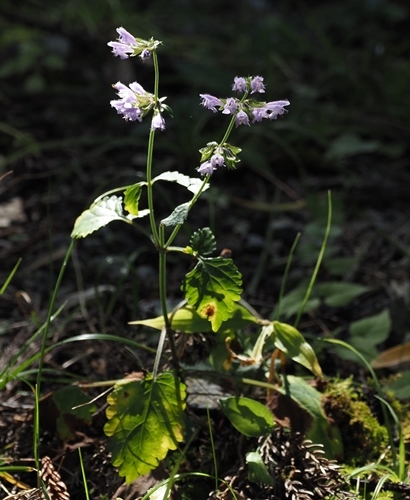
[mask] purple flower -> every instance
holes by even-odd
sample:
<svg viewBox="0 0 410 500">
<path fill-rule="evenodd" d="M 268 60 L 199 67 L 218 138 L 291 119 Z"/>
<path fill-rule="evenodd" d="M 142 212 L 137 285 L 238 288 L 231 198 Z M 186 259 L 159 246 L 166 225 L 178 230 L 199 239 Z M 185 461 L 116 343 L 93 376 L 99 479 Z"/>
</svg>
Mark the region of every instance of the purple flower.
<svg viewBox="0 0 410 500">
<path fill-rule="evenodd" d="M 265 91 L 265 86 L 263 83 L 263 77 L 257 76 L 253 78 L 251 82 L 251 94 L 258 92 L 259 93 L 264 93 Z"/>
<path fill-rule="evenodd" d="M 161 114 L 158 112 L 154 113 L 151 124 L 151 129 L 154 130 L 161 130 L 161 131 L 165 130 L 165 121 Z"/>
<path fill-rule="evenodd" d="M 283 114 L 287 111 L 283 108 L 291 103 L 287 100 L 280 100 L 278 101 L 267 102 L 264 106 L 257 108 L 253 108 L 253 122 L 259 122 L 264 118 L 272 120 L 273 119 L 277 119 L 277 116 Z"/>
<path fill-rule="evenodd" d="M 246 79 L 243 77 L 235 77 L 234 79 L 234 83 L 232 87 L 233 92 L 234 91 L 241 92 L 245 92 L 247 88 Z"/>
<path fill-rule="evenodd" d="M 237 108 L 237 100 L 234 98 L 227 98 L 226 101 L 226 103 L 222 112 L 224 114 L 233 114 L 236 112 Z"/>
<path fill-rule="evenodd" d="M 219 106 L 218 107 L 222 106 L 222 102 L 220 99 L 209 94 L 200 94 L 201 99 L 202 97 L 202 101 L 201 103 L 205 108 L 209 109 L 215 113 L 217 111 L 216 107 Z"/>
<path fill-rule="evenodd" d="M 221 154 L 217 153 L 212 156 L 210 161 L 212 166 L 214 169 L 215 170 L 216 168 L 224 166 L 224 158 Z"/>
<path fill-rule="evenodd" d="M 138 106 L 138 95 L 145 95 L 147 94 L 141 85 L 136 82 L 131 83 L 128 87 L 120 82 L 118 82 L 112 86 L 118 91 L 119 100 L 111 100 L 110 105 L 116 109 L 118 114 L 122 114 L 125 120 L 136 121 L 142 121 L 142 110 Z"/>
<path fill-rule="evenodd" d="M 242 124 L 248 125 L 249 127 L 249 118 L 247 114 L 242 110 L 241 110 L 236 114 L 235 121 L 236 126 L 238 126 Z"/>
<path fill-rule="evenodd" d="M 121 27 L 116 30 L 120 36 L 119 35 L 118 41 L 110 42 L 106 45 L 112 47 L 112 51 L 115 56 L 119 56 L 121 59 L 125 59 L 129 58 L 129 56 L 133 54 L 135 49 L 138 45 L 137 41 L 134 36 L 129 33 L 128 31 Z"/>
<path fill-rule="evenodd" d="M 211 161 L 207 161 L 203 163 L 197 168 L 197 171 L 202 175 L 212 175 L 213 171 L 217 169 L 216 168 L 212 166 Z"/>
<path fill-rule="evenodd" d="M 151 51 L 149 49 L 145 49 L 141 52 L 140 57 L 143 61 L 144 61 L 150 58 L 151 54 Z"/>
</svg>

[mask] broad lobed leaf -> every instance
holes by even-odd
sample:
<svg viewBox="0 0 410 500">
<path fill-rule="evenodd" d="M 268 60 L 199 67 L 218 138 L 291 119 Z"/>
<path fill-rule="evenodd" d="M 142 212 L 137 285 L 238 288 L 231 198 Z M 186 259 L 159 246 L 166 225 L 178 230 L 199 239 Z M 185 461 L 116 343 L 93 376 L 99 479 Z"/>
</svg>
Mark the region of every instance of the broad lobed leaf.
<svg viewBox="0 0 410 500">
<path fill-rule="evenodd" d="M 186 387 L 172 373 L 166 372 L 158 376 L 156 380 L 147 375 L 146 379 L 118 384 L 113 391 L 107 398 L 108 406 L 106 413 L 108 421 L 103 429 L 109 438 L 108 446 L 112 454 L 112 464 L 119 468 L 119 474 L 125 477 L 128 483 L 156 468 L 161 460 L 165 458 L 168 451 L 176 449 L 177 443 L 183 441 L 183 430 Z"/>
</svg>

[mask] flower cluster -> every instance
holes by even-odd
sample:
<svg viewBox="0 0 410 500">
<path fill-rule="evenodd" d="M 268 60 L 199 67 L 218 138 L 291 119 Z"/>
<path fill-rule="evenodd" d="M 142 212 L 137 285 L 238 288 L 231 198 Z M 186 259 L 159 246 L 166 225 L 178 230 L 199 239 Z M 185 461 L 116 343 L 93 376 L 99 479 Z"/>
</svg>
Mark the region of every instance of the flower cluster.
<svg viewBox="0 0 410 500">
<path fill-rule="evenodd" d="M 107 45 L 111 47 L 114 55 L 118 56 L 122 59 L 127 59 L 127 58 L 139 55 L 143 61 L 151 57 L 151 52 L 157 48 L 162 43 L 151 38 L 150 40 L 145 40 L 138 38 L 136 38 L 123 28 L 119 27 L 116 31 L 118 32 L 119 36 L 117 41 L 110 41 Z"/>
<path fill-rule="evenodd" d="M 240 92 L 244 94 L 241 100 L 235 97 L 219 98 L 209 94 L 199 94 L 202 100 L 201 103 L 204 107 L 214 112 L 220 111 L 224 114 L 229 114 L 234 116 L 236 127 L 243 124 L 250 126 L 250 120 L 253 123 L 260 122 L 264 119 L 272 120 L 288 111 L 284 108 L 291 103 L 287 100 L 282 100 L 267 102 L 263 102 L 248 98 L 248 94 L 265 93 L 265 86 L 263 82 L 264 78 L 260 76 L 250 77 L 234 77 L 232 90 L 236 92 Z M 199 150 L 202 154 L 201 163 L 197 170 L 201 175 L 210 175 L 218 168 L 224 166 L 231 168 L 235 168 L 235 163 L 240 161 L 236 156 L 241 150 L 228 144 L 219 145 L 216 143 L 208 143 L 206 148 Z"/>
<path fill-rule="evenodd" d="M 237 156 L 241 151 L 241 149 L 227 143 L 219 145 L 215 142 L 209 142 L 205 147 L 200 149 L 201 157 L 201 164 L 196 170 L 202 175 L 211 175 L 216 170 L 221 167 L 235 168 L 235 164 L 240 161 Z"/>
<path fill-rule="evenodd" d="M 145 91 L 143 87 L 135 81 L 128 86 L 118 82 L 112 86 L 115 88 L 120 99 L 110 101 L 111 106 L 117 110 L 117 113 L 123 115 L 123 118 L 128 121 L 137 121 L 141 122 L 143 117 L 153 110 L 153 116 L 151 124 L 151 128 L 155 130 L 165 130 L 165 121 L 160 112 L 164 110 L 170 111 L 169 107 L 163 103 L 166 97 L 156 100 L 154 95 Z"/>
<path fill-rule="evenodd" d="M 253 123 L 260 122 L 263 118 L 271 120 L 275 119 L 286 112 L 285 107 L 291 103 L 287 100 L 283 100 L 267 102 L 262 102 L 251 99 L 241 99 L 230 97 L 225 99 L 216 97 L 209 94 L 199 94 L 202 100 L 201 104 L 206 108 L 214 112 L 220 111 L 224 114 L 230 114 L 235 116 L 235 125 L 250 125 L 250 119 Z M 246 94 L 265 93 L 265 86 L 263 82 L 263 77 L 257 76 L 255 77 L 235 77 L 232 90 Z"/>
<path fill-rule="evenodd" d="M 119 99 L 110 101 L 111 106 L 116 109 L 117 113 L 122 115 L 125 120 L 130 121 L 141 121 L 152 109 L 153 113 L 151 124 L 151 130 L 165 130 L 165 121 L 161 113 L 165 110 L 171 111 L 169 107 L 162 102 L 167 98 L 165 97 L 157 99 L 154 94 L 145 91 L 143 87 L 138 83 L 134 82 L 127 86 L 120 82 L 113 85 L 117 92 Z M 150 57 L 152 51 L 156 49 L 161 42 L 151 39 L 147 41 L 137 38 L 121 27 L 116 30 L 120 35 L 118 41 L 109 42 L 108 46 L 112 47 L 112 53 L 122 59 L 138 55 L 144 60 Z"/>
</svg>

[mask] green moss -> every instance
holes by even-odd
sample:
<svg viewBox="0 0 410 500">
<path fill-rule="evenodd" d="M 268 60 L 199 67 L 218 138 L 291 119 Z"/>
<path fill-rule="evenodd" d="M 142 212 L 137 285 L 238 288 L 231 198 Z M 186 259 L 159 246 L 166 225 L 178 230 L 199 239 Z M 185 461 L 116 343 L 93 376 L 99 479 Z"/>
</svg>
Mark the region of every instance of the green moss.
<svg viewBox="0 0 410 500">
<path fill-rule="evenodd" d="M 369 406 L 364 399 L 361 389 L 354 386 L 351 378 L 344 380 L 336 380 L 330 382 L 325 392 L 324 399 L 325 410 L 328 416 L 338 425 L 341 432 L 344 448 L 344 455 L 343 462 L 349 465 L 358 466 L 367 464 L 371 461 L 376 460 L 387 450 L 388 442 L 388 434 L 387 430 L 378 420 L 373 414 Z"/>
</svg>

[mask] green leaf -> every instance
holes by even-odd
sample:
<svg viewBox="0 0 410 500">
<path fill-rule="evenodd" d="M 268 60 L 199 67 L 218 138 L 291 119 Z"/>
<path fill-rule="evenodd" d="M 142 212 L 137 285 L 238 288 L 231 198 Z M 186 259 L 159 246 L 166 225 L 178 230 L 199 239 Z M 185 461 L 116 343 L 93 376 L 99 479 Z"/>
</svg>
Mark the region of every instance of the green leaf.
<svg viewBox="0 0 410 500">
<path fill-rule="evenodd" d="M 186 175 L 180 173 L 176 171 L 169 171 L 162 173 L 153 179 L 152 178 L 152 182 L 155 182 L 159 180 L 174 182 L 184 187 L 195 195 L 199 190 L 204 182 L 199 178 L 192 178 Z M 210 186 L 208 182 L 202 191 L 206 191 Z"/>
<path fill-rule="evenodd" d="M 350 343 L 369 361 L 377 355 L 377 350 L 375 346 L 385 341 L 389 336 L 391 329 L 391 319 L 388 309 L 384 309 L 381 313 L 361 319 L 351 323 L 349 327 L 349 332 L 351 336 Z M 346 359 L 352 359 L 352 356 L 350 352 L 341 355 Z"/>
<path fill-rule="evenodd" d="M 323 377 L 322 371 L 312 347 L 305 340 L 301 333 L 294 327 L 290 325 L 276 321 L 274 321 L 272 327 L 274 334 L 273 342 L 276 347 L 286 354 L 292 359 L 308 369 L 315 375 L 318 377 Z M 269 328 L 269 326 L 264 328 Z"/>
<path fill-rule="evenodd" d="M 138 210 L 138 205 L 142 190 L 142 186 L 140 182 L 127 188 L 124 193 L 124 204 L 125 208 L 129 213 L 133 215 L 138 216 L 139 208 Z"/>
<path fill-rule="evenodd" d="M 180 331 L 188 334 L 193 333 L 207 332 L 212 330 L 211 325 L 208 320 L 204 318 L 191 306 L 187 305 L 178 309 L 168 315 L 171 321 L 172 330 Z M 221 332 L 240 329 L 252 323 L 259 323 L 260 319 L 254 315 L 246 308 L 240 304 L 235 303 L 228 320 L 222 323 L 217 332 Z M 128 324 L 143 325 L 156 329 L 160 331 L 164 328 L 165 323 L 162 315 L 155 318 L 133 321 Z"/>
<path fill-rule="evenodd" d="M 256 452 L 250 452 L 246 454 L 246 462 L 248 465 L 248 477 L 249 481 L 253 482 L 266 484 L 273 485 L 274 483 L 272 476 L 269 473 L 266 466 L 263 461 L 261 456 L 259 452 L 255 451 Z"/>
<path fill-rule="evenodd" d="M 58 416 L 56 422 L 58 433 L 61 439 L 75 439 L 75 435 L 76 421 L 91 423 L 92 419 L 91 416 L 97 409 L 96 404 L 88 404 L 90 400 L 81 390 L 79 387 L 73 386 L 68 386 L 60 389 L 53 393 L 52 399 L 57 408 Z"/>
<path fill-rule="evenodd" d="M 307 433 L 307 437 L 314 443 L 322 444 L 324 448 L 327 458 L 332 459 L 341 457 L 343 453 L 343 445 L 339 428 L 328 420 L 323 410 L 322 401 L 322 394 L 304 380 L 299 377 L 289 375 L 282 378 L 283 382 L 282 386 L 277 390 L 283 394 L 289 396 L 301 407 L 308 412 L 312 419 L 311 427 Z"/>
<path fill-rule="evenodd" d="M 189 201 L 176 207 L 170 215 L 166 218 L 161 220 L 161 224 L 167 226 L 174 226 L 183 224 L 187 218 L 189 211 L 190 205 Z"/>
<path fill-rule="evenodd" d="M 368 287 L 359 284 L 336 282 L 329 282 L 318 285 L 317 290 L 318 295 L 322 298 L 327 305 L 333 307 L 341 307 L 347 305 L 357 297 L 365 292 L 370 291 Z"/>
<path fill-rule="evenodd" d="M 77 218 L 71 236 L 73 238 L 85 237 L 111 222 L 115 220 L 119 220 L 131 224 L 133 219 L 137 216 L 130 214 L 125 216 L 122 205 L 122 197 L 118 197 L 114 195 L 109 197 L 107 196 L 99 199 L 95 202 Z M 149 213 L 149 210 L 143 210 L 138 212 L 138 217 L 143 217 Z"/>
<path fill-rule="evenodd" d="M 207 319 L 211 322 L 213 332 L 218 331 L 223 322 L 228 320 L 235 308 L 235 304 L 240 298 L 242 281 L 242 277 L 232 260 L 220 257 L 214 258 L 201 258 L 193 270 L 186 275 L 185 287 L 185 297 L 190 305 L 191 305 L 199 312 L 200 316 Z"/>
<path fill-rule="evenodd" d="M 164 372 L 155 380 L 147 376 L 146 379 L 117 384 L 114 390 L 107 398 L 108 406 L 106 413 L 108 421 L 103 429 L 109 438 L 108 447 L 112 454 L 112 464 L 119 468 L 119 474 L 125 477 L 128 483 L 156 468 L 160 461 L 164 459 L 168 451 L 177 449 L 177 443 L 183 441 L 183 428 L 186 388 L 172 373 Z"/>
<path fill-rule="evenodd" d="M 210 228 L 206 227 L 193 233 L 190 239 L 190 245 L 194 251 L 194 255 L 199 255 L 204 256 L 213 253 L 216 249 L 216 241 L 214 236 Z"/>
<path fill-rule="evenodd" d="M 280 315 L 287 319 L 297 314 L 300 308 L 305 296 L 307 287 L 307 283 L 304 284 L 291 291 L 285 295 L 280 303 Z M 311 312 L 319 307 L 320 301 L 317 297 L 311 296 L 308 301 L 304 309 L 305 313 Z"/>
<path fill-rule="evenodd" d="M 251 437 L 257 437 L 268 434 L 271 431 L 274 424 L 274 417 L 267 407 L 255 400 L 244 397 L 233 397 L 220 400 L 220 404 L 223 411 L 234 427 L 240 432 L 246 436 Z"/>
</svg>

